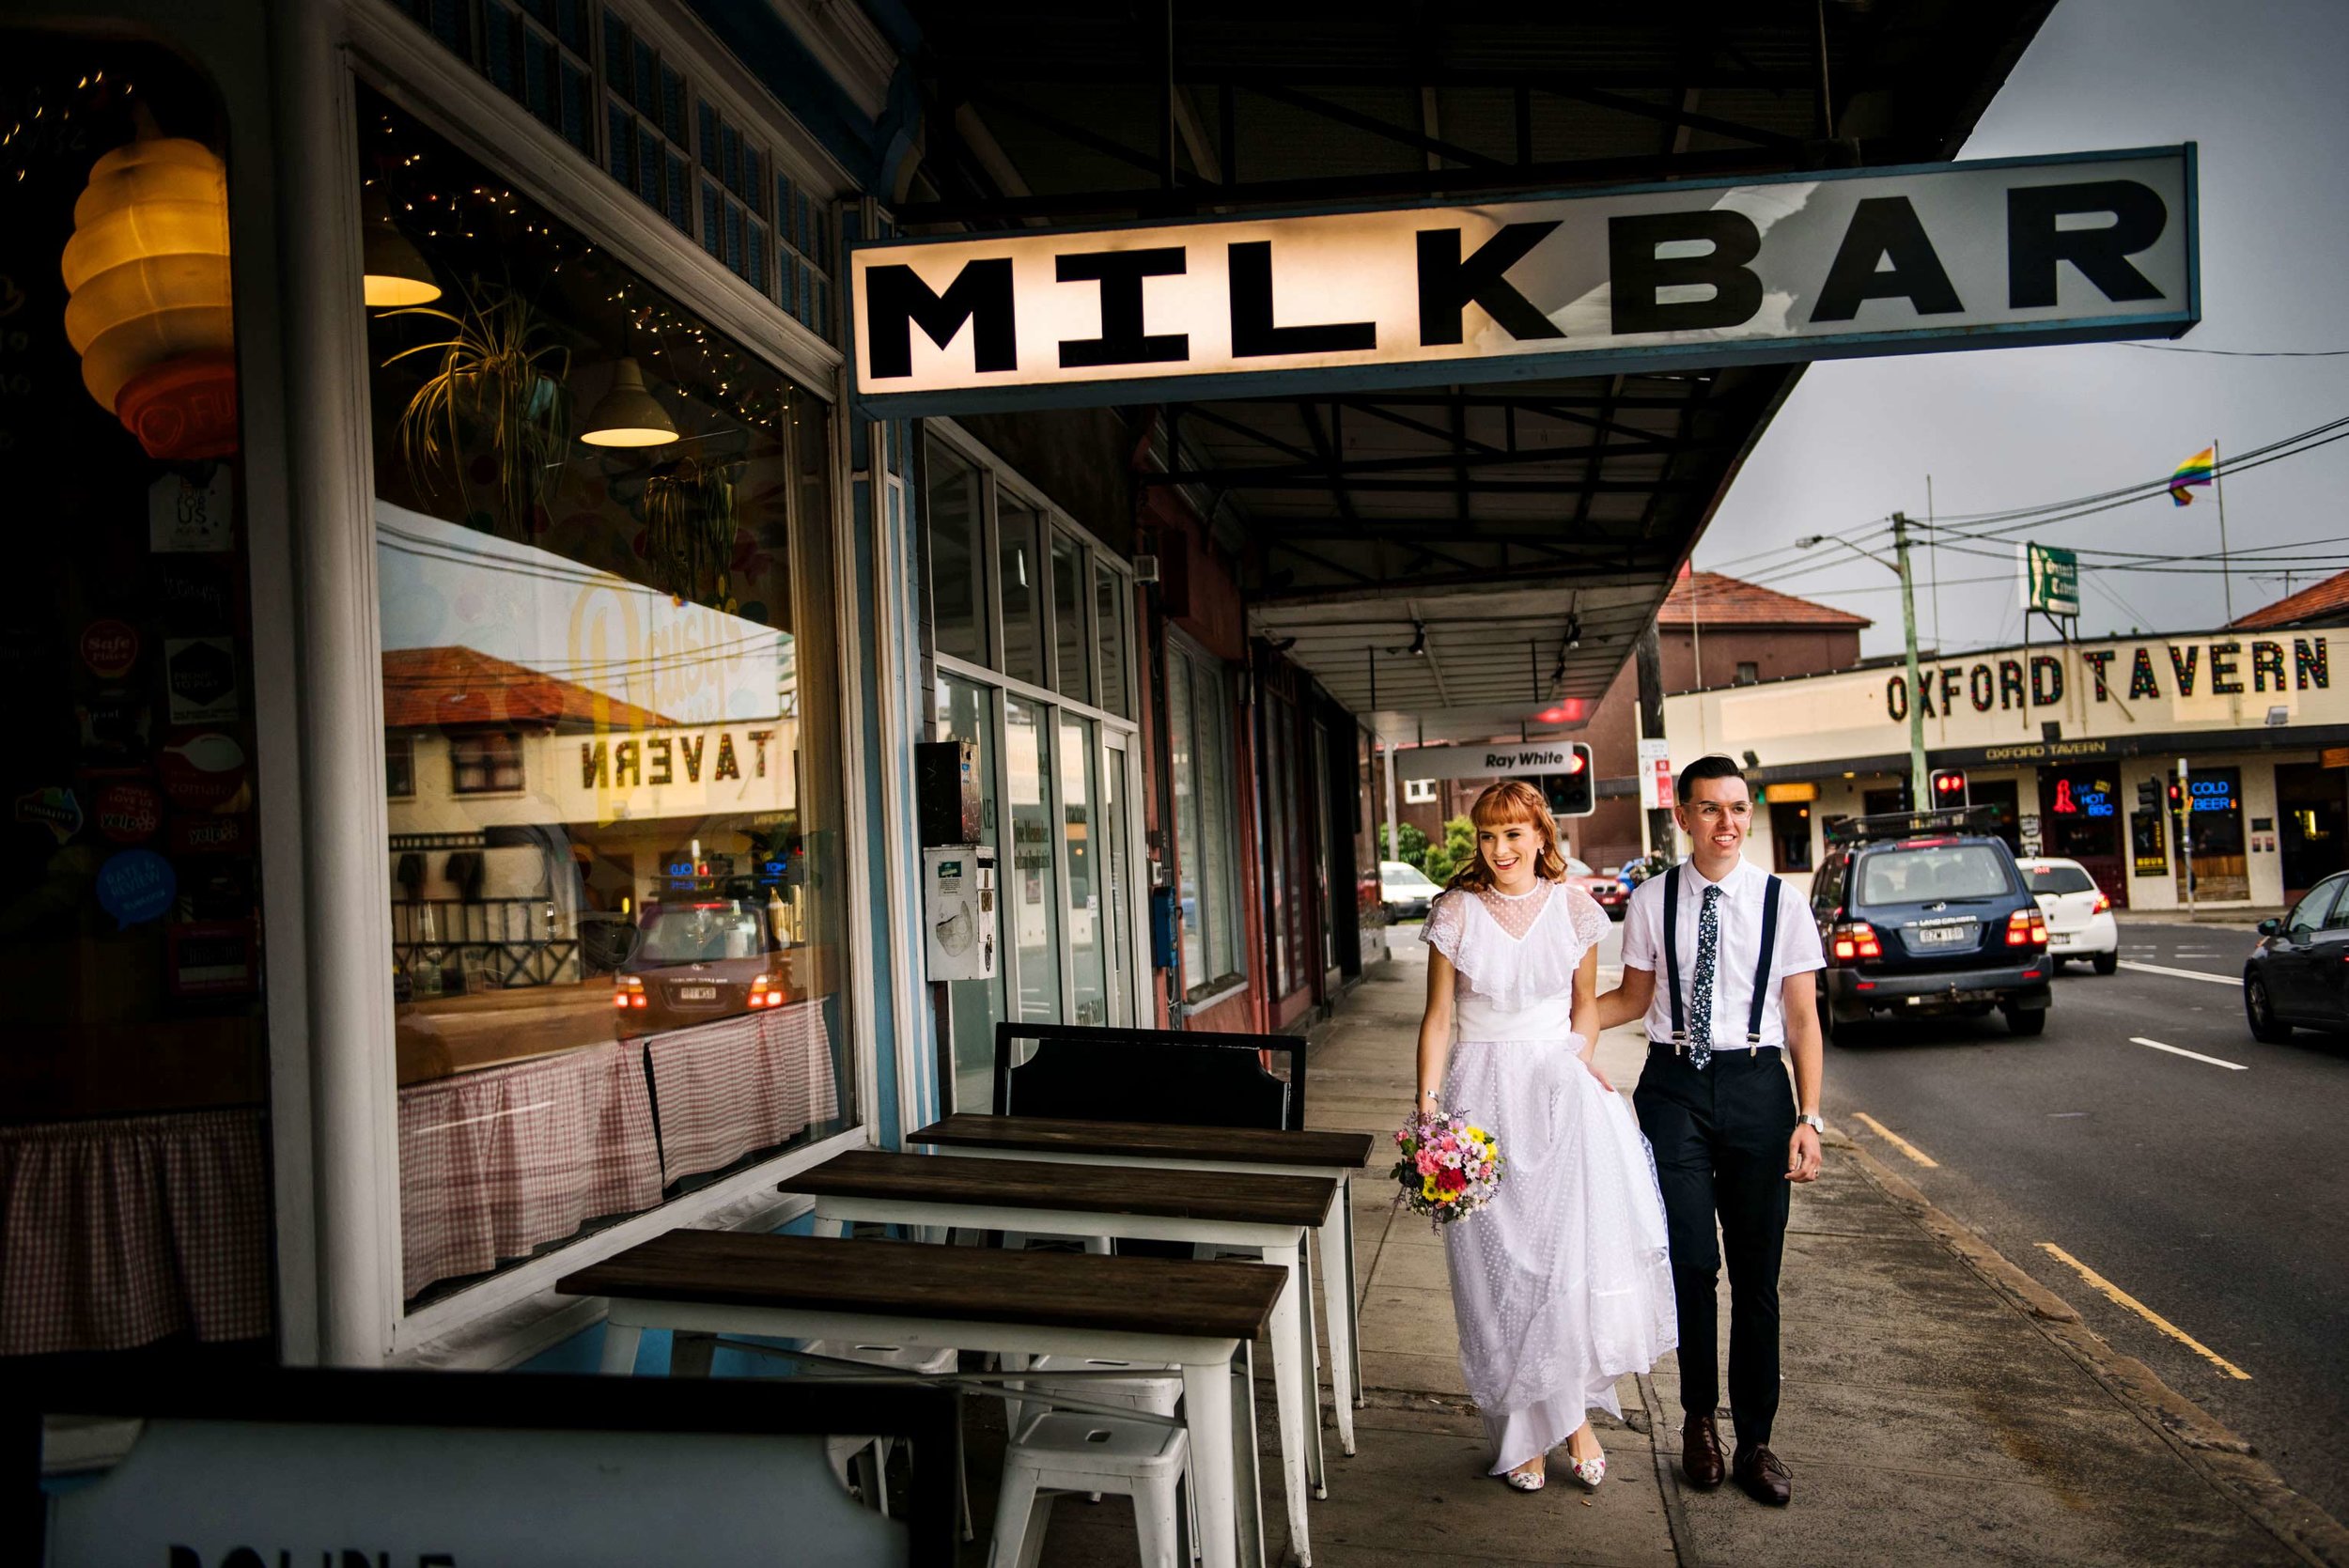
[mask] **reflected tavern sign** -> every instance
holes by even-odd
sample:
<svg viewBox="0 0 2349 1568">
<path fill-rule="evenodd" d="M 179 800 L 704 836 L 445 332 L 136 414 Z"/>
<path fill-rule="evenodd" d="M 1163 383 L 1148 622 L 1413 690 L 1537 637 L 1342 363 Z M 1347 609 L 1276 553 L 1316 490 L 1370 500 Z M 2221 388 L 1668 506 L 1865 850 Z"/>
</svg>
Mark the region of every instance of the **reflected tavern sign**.
<svg viewBox="0 0 2349 1568">
<path fill-rule="evenodd" d="M 904 414 L 1565 376 L 2008 345 L 2179 335 L 2199 320 L 2193 145 L 2173 147 L 1648 187 L 1470 206 L 1439 205 L 863 243 L 851 252 L 852 371 L 859 397 L 876 411 Z"/>
</svg>

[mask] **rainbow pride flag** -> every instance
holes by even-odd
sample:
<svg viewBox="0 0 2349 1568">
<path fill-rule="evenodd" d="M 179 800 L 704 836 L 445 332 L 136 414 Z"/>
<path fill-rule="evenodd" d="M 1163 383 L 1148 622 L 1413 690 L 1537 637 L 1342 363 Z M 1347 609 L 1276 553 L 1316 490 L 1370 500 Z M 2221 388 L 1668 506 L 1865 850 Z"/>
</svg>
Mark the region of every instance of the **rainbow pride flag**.
<svg viewBox="0 0 2349 1568">
<path fill-rule="evenodd" d="M 2217 452 L 2214 446 L 2206 448 L 2175 469 L 2169 485 L 2169 493 L 2175 506 L 2188 505 L 2193 498 L 2189 492 L 2192 488 L 2211 485 Z"/>
</svg>

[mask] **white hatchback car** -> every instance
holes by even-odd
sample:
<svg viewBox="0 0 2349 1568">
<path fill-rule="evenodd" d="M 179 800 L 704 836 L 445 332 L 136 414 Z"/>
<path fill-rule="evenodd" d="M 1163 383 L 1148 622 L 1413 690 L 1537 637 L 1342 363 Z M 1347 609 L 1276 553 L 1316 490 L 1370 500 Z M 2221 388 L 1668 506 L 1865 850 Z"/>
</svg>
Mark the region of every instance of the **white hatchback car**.
<svg viewBox="0 0 2349 1568">
<path fill-rule="evenodd" d="M 1401 861 L 1381 861 L 1380 867 L 1382 902 L 1389 921 L 1423 918 L 1427 914 L 1430 901 L 1443 890 L 1419 867 Z"/>
<path fill-rule="evenodd" d="M 2052 858 L 2018 858 L 2017 863 L 2032 894 L 2045 912 L 2051 969 L 2059 969 L 2066 958 L 2089 958 L 2099 975 L 2114 973 L 2118 960 L 2118 933 L 2109 897 L 2099 889 L 2091 875 L 2076 861 Z"/>
</svg>

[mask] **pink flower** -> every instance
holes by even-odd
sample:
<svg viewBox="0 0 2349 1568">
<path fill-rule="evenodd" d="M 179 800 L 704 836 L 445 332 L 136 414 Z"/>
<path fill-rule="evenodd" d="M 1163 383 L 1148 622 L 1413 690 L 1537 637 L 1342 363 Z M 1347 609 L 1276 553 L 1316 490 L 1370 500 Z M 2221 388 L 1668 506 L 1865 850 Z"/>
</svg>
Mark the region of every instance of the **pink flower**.
<svg viewBox="0 0 2349 1568">
<path fill-rule="evenodd" d="M 1422 1148 L 1416 1157 L 1416 1166 L 1422 1175 L 1433 1174 L 1439 1167 L 1439 1156 L 1431 1149 Z"/>
</svg>

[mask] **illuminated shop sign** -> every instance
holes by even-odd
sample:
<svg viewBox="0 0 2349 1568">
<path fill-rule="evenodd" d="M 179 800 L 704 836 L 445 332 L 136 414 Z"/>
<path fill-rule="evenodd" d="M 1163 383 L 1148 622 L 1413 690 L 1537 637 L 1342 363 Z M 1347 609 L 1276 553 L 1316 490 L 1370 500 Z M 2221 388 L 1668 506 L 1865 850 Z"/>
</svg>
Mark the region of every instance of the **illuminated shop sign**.
<svg viewBox="0 0 2349 1568">
<path fill-rule="evenodd" d="M 1704 182 L 1513 201 L 878 241 L 851 253 L 856 392 L 869 407 L 901 414 L 1259 394 L 1354 385 L 1476 381 L 2050 342 L 2179 335 L 2199 319 L 2193 147 Z"/>
<path fill-rule="evenodd" d="M 2328 640 L 2322 634 L 2283 639 L 2235 639 L 2144 644 L 2129 648 L 2082 648 L 2075 656 L 2087 672 L 2087 697 L 2095 704 L 2196 697 L 2198 691 L 2219 696 L 2329 690 Z M 2061 707 L 2066 697 L 2066 661 L 2052 655 L 2033 654 L 2028 660 L 2013 655 L 1922 668 L 1919 684 L 1925 717 L 1952 717 L 1968 707 L 1976 713 Z M 1908 714 L 1908 682 L 1905 672 L 1894 672 L 1885 678 L 1885 712 L 1892 722 L 1905 722 Z M 2126 655 L 2126 671 L 2115 668 Z"/>
</svg>

